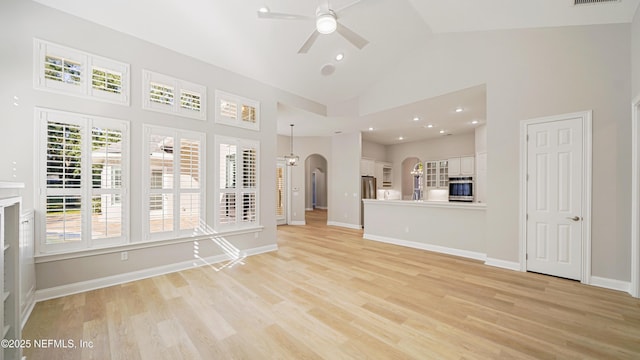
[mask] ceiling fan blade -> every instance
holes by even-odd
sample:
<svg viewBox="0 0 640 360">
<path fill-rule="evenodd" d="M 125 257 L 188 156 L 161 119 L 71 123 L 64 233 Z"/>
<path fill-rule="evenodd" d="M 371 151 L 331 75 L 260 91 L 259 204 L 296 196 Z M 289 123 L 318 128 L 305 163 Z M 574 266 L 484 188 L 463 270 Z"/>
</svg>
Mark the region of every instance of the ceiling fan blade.
<svg viewBox="0 0 640 360">
<path fill-rule="evenodd" d="M 312 33 L 301 47 L 298 52 L 298 54 L 306 54 L 315 42 L 318 37 L 319 37 L 320 33 L 316 30 L 315 29 L 313 33 Z"/>
<path fill-rule="evenodd" d="M 262 12 L 258 11 L 257 14 L 258 18 L 267 19 L 271 19 L 292 20 L 303 20 L 310 19 L 310 17 L 302 15 L 290 14 L 285 13 L 267 12 Z"/>
<path fill-rule="evenodd" d="M 365 39 L 353 31 L 339 23 L 337 25 L 337 32 L 353 45 L 359 49 L 364 48 L 369 42 Z"/>
</svg>

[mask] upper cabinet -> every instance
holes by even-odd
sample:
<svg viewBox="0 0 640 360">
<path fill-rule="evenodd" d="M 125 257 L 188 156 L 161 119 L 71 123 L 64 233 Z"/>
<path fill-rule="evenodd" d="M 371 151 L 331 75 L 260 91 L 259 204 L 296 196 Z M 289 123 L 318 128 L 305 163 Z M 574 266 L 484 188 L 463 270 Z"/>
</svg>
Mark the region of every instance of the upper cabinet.
<svg viewBox="0 0 640 360">
<path fill-rule="evenodd" d="M 433 189 L 448 189 L 448 176 L 450 173 L 450 160 L 440 160 L 438 161 L 425 161 L 424 164 L 424 184 L 426 188 Z"/>
<path fill-rule="evenodd" d="M 450 177 L 459 176 L 474 176 L 474 156 L 469 156 L 467 157 L 462 157 L 450 158 L 448 161 L 449 166 L 448 169 L 448 174 Z"/>
<path fill-rule="evenodd" d="M 375 160 L 362 158 L 360 162 L 360 175 L 363 176 L 376 176 L 375 172 L 376 170 L 376 165 Z"/>
<path fill-rule="evenodd" d="M 393 181 L 392 172 L 392 164 L 385 162 L 375 162 L 375 175 L 377 182 L 377 188 L 391 188 Z"/>
</svg>

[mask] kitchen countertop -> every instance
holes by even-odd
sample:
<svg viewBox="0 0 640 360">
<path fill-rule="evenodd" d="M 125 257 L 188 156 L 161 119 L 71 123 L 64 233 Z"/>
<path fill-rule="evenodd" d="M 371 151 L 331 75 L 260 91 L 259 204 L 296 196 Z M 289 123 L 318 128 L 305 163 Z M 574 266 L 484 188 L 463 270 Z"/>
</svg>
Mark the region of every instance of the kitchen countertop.
<svg viewBox="0 0 640 360">
<path fill-rule="evenodd" d="M 375 205 L 406 206 L 423 207 L 446 208 L 484 210 L 488 207 L 486 203 L 466 202 L 431 201 L 417 200 L 396 200 L 374 199 L 363 199 L 363 202 L 368 205 Z"/>
</svg>

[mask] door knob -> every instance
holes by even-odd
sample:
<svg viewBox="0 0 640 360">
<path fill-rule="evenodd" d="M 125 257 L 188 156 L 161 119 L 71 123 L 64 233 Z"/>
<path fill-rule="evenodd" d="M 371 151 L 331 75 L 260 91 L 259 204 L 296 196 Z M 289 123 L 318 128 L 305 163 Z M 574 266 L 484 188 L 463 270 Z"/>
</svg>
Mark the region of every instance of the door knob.
<svg viewBox="0 0 640 360">
<path fill-rule="evenodd" d="M 581 220 L 581 218 L 577 216 L 573 216 L 575 217 L 568 217 L 566 218 L 573 221 L 577 221 L 576 222 Z"/>
</svg>

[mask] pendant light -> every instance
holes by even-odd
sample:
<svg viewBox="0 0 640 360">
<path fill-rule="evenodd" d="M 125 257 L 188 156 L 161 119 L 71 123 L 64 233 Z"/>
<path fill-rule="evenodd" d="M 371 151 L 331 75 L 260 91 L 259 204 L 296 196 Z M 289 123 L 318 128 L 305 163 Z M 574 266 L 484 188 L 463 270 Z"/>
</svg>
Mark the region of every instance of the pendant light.
<svg viewBox="0 0 640 360">
<path fill-rule="evenodd" d="M 290 146 L 290 155 L 285 155 L 285 161 L 288 166 L 296 166 L 298 162 L 299 158 L 299 156 L 293 154 L 293 130 L 294 124 L 290 124 L 291 129 Z"/>
</svg>

